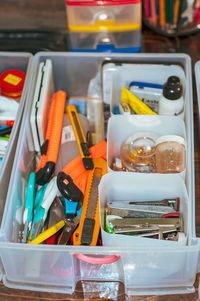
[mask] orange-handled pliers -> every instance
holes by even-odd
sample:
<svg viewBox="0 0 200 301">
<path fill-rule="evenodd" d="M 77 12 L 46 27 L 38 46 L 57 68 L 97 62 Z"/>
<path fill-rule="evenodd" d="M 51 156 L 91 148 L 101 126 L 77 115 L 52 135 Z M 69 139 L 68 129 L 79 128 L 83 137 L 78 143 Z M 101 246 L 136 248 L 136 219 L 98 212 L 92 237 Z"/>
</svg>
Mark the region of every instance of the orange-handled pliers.
<svg viewBox="0 0 200 301">
<path fill-rule="evenodd" d="M 48 121 L 47 129 L 46 133 L 45 140 L 42 146 L 41 151 L 42 156 L 41 157 L 36 170 L 36 184 L 43 185 L 48 182 L 54 171 L 59 149 L 60 142 L 62 130 L 64 110 L 66 97 L 66 92 L 60 90 L 53 95 L 52 101 L 49 114 Z"/>
</svg>

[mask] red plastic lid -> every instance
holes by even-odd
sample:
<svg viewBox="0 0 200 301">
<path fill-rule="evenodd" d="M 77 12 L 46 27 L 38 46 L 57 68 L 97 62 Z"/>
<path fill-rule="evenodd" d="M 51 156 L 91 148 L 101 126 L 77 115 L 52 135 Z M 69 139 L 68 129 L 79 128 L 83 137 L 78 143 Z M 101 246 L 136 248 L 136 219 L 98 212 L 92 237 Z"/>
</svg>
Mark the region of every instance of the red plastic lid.
<svg viewBox="0 0 200 301">
<path fill-rule="evenodd" d="M 66 0 L 66 5 L 77 6 L 106 6 L 117 5 L 121 5 L 134 4 L 141 3 L 141 0 L 107 0 L 89 0 L 85 1 L 85 0 L 82 1 Z"/>
<path fill-rule="evenodd" d="M 0 75 L 0 91 L 2 95 L 6 95 L 7 96 L 11 95 L 11 96 L 16 94 L 16 95 L 21 93 L 24 85 L 25 77 L 25 73 L 19 70 L 15 69 L 11 69 L 4 72 Z"/>
</svg>

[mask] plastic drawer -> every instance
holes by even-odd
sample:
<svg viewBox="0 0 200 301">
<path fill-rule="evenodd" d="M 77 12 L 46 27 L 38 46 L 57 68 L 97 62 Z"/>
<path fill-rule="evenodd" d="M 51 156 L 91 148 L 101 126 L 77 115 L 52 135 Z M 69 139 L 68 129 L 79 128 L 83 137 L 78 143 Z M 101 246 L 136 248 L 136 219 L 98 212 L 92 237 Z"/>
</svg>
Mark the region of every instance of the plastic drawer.
<svg viewBox="0 0 200 301">
<path fill-rule="evenodd" d="M 199 250 L 198 241 L 195 235 L 195 219 L 194 210 L 195 206 L 194 191 L 194 152 L 193 129 L 192 93 L 191 62 L 190 57 L 184 54 L 93 54 L 41 52 L 34 56 L 32 68 L 32 80 L 26 105 L 16 152 L 3 219 L 1 230 L 3 234 L 0 244 L 0 254 L 4 271 L 3 280 L 5 285 L 10 287 L 53 292 L 63 292 L 72 293 L 78 280 L 94 281 L 98 283 L 98 287 L 101 288 L 101 283 L 105 283 L 111 291 L 115 289 L 110 283 L 123 282 L 127 295 L 140 294 L 165 294 L 193 292 L 199 256 Z M 34 245 L 11 243 L 11 236 L 13 229 L 12 219 L 17 201 L 23 200 L 23 185 L 27 180 L 29 172 L 35 168 L 33 142 L 30 132 L 29 119 L 39 63 L 48 58 L 52 60 L 54 73 L 55 89 L 62 89 L 75 96 L 87 94 L 89 80 L 94 77 L 105 58 L 112 58 L 119 61 L 124 60 L 142 64 L 176 64 L 182 67 L 185 73 L 186 82 L 185 101 L 185 132 L 188 147 L 187 151 L 186 174 L 186 185 L 182 190 L 183 179 L 176 175 L 174 181 L 182 192 L 186 200 L 187 230 L 189 241 L 188 246 L 165 246 L 157 245 L 145 246 L 139 245 L 101 246 L 103 247 Z M 82 260 L 79 254 L 87 256 L 98 255 L 98 257 L 112 256 L 115 260 L 107 264 L 96 264 Z M 144 187 L 150 189 L 152 181 L 148 181 L 148 176 L 141 177 L 146 180 Z M 166 184 L 163 178 L 161 188 Z M 159 177 L 155 174 L 155 181 Z M 170 183 L 173 182 L 173 178 L 170 178 Z M 114 174 L 110 171 L 109 175 Z M 120 189 L 120 185 L 116 186 Z"/>
<path fill-rule="evenodd" d="M 94 31 L 115 30 L 117 31 L 122 30 L 133 30 L 141 28 L 141 0 L 134 0 L 130 1 L 100 1 L 66 1 L 66 7 L 68 26 L 69 30 L 76 31 Z"/>
<path fill-rule="evenodd" d="M 69 32 L 70 45 L 71 51 L 79 51 L 102 52 L 106 51 L 111 52 L 137 52 L 141 51 L 141 30 L 135 30 L 133 31 L 103 32 Z"/>
</svg>

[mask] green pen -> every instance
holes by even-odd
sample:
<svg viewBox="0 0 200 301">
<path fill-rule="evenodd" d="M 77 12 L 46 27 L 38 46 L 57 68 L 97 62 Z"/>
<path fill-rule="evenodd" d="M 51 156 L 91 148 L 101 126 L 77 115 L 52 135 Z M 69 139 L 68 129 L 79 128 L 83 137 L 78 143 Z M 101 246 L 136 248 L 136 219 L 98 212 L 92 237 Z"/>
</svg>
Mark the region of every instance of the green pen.
<svg viewBox="0 0 200 301">
<path fill-rule="evenodd" d="M 9 138 L 7 137 L 0 136 L 0 140 L 4 140 L 9 141 Z"/>
</svg>

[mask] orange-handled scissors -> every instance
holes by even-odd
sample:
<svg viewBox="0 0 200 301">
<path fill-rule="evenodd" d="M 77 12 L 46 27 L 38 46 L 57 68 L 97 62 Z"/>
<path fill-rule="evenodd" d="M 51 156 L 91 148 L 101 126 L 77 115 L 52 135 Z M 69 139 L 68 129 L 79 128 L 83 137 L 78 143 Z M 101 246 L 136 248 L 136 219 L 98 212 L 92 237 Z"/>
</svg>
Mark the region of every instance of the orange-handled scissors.
<svg viewBox="0 0 200 301">
<path fill-rule="evenodd" d="M 66 92 L 60 90 L 53 95 L 52 101 L 49 114 L 47 129 L 44 143 L 43 144 L 41 150 L 42 155 L 38 164 L 36 171 L 36 184 L 43 185 L 48 182 L 54 171 L 59 149 L 60 142 L 62 130 L 63 119 L 65 102 L 66 98 Z"/>
</svg>

